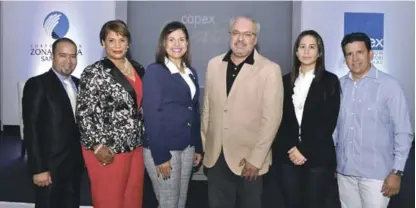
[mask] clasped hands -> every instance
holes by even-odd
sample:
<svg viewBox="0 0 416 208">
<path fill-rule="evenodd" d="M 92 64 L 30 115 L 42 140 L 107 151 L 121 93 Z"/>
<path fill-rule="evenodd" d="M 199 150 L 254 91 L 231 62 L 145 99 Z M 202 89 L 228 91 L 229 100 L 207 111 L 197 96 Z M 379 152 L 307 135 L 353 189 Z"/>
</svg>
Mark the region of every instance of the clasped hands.
<svg viewBox="0 0 416 208">
<path fill-rule="evenodd" d="M 167 161 L 161 164 L 156 166 L 156 168 L 157 176 L 160 177 L 164 180 L 166 180 L 170 178 L 172 168 L 170 160 Z M 195 167 L 198 166 L 202 159 L 202 154 L 198 153 L 195 153 L 194 156 L 193 166 Z"/>
<path fill-rule="evenodd" d="M 95 153 L 95 156 L 100 163 L 105 166 L 112 163 L 114 160 L 114 154 L 112 150 L 108 147 L 104 145 Z M 98 145 L 94 147 L 94 149 L 95 151 L 98 146 Z"/>
<path fill-rule="evenodd" d="M 303 155 L 297 148 L 296 146 L 294 147 L 293 147 L 288 151 L 289 157 L 289 158 L 292 162 L 293 164 L 298 165 L 303 165 L 307 160 Z"/>
</svg>

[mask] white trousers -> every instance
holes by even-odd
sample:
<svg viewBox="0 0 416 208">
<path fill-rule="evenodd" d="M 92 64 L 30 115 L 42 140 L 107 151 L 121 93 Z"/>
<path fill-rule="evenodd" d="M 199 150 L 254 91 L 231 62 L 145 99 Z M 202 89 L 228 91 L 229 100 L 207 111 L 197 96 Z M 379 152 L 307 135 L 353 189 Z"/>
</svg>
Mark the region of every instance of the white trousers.
<svg viewBox="0 0 416 208">
<path fill-rule="evenodd" d="M 342 208 L 387 208 L 389 203 L 390 198 L 383 196 L 381 191 L 384 181 L 364 178 L 351 176 L 346 176 L 341 174 L 337 174 L 337 178 L 339 190 L 339 195 L 341 203 Z"/>
</svg>

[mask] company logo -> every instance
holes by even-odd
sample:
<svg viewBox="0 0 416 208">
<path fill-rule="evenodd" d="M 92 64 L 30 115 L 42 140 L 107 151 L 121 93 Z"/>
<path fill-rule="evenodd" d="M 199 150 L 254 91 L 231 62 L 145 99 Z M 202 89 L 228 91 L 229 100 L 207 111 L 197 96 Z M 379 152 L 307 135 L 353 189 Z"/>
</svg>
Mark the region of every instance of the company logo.
<svg viewBox="0 0 416 208">
<path fill-rule="evenodd" d="M 205 15 L 183 15 L 181 18 L 182 23 L 189 25 L 193 25 L 194 27 L 195 28 L 199 26 L 206 25 L 211 25 L 209 24 L 215 25 L 215 16 Z"/>
<path fill-rule="evenodd" d="M 66 15 L 59 11 L 55 11 L 48 14 L 45 18 L 43 22 L 43 28 L 48 36 L 55 40 L 66 36 L 68 32 L 69 28 L 69 21 Z M 52 45 L 53 41 L 49 40 L 41 43 L 34 43 L 30 44 L 29 49 L 29 55 L 36 57 L 41 62 L 47 62 L 51 61 L 52 53 Z M 77 55 L 82 56 L 83 54 L 82 45 L 77 43 Z"/>
<path fill-rule="evenodd" d="M 69 29 L 69 21 L 66 15 L 61 12 L 57 11 L 56 11 L 49 13 L 45 18 L 43 23 L 43 27 L 47 35 L 53 38 L 54 39 L 58 39 L 64 37 L 67 33 Z"/>
<path fill-rule="evenodd" d="M 384 46 L 384 14 L 380 13 L 352 13 L 348 12 L 344 14 L 344 35 L 354 32 L 364 32 L 370 37 L 372 50 L 374 51 L 373 64 L 377 64 L 379 65 L 383 64 Z"/>
</svg>

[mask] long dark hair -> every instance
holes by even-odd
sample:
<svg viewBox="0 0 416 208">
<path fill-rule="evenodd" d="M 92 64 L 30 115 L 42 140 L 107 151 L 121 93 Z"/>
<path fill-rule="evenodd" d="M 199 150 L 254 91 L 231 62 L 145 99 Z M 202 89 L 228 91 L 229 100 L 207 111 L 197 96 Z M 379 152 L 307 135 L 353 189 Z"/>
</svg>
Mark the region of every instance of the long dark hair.
<svg viewBox="0 0 416 208">
<path fill-rule="evenodd" d="M 164 42 L 169 34 L 177 30 L 182 30 L 188 43 L 186 52 L 182 58 L 182 64 L 184 64 L 188 67 L 191 67 L 190 49 L 190 45 L 189 36 L 186 26 L 182 23 L 178 21 L 174 21 L 169 23 L 165 26 L 161 32 L 159 37 L 158 46 L 155 57 L 156 61 L 156 63 L 160 64 L 165 65 L 165 57 L 167 57 L 167 55 Z"/>
<path fill-rule="evenodd" d="M 316 61 L 315 70 L 314 72 L 315 76 L 314 81 L 318 83 L 322 76 L 325 70 L 326 72 L 325 63 L 325 56 L 324 45 L 323 41 L 321 37 L 316 31 L 312 30 L 306 30 L 302 32 L 301 32 L 297 38 L 294 45 L 293 49 L 292 60 L 293 60 L 292 64 L 291 83 L 293 87 L 295 82 L 295 81 L 299 74 L 299 69 L 301 65 L 301 63 L 296 54 L 297 51 L 301 41 L 303 37 L 307 36 L 311 36 L 314 37 L 317 43 L 318 51 L 318 57 Z"/>
</svg>

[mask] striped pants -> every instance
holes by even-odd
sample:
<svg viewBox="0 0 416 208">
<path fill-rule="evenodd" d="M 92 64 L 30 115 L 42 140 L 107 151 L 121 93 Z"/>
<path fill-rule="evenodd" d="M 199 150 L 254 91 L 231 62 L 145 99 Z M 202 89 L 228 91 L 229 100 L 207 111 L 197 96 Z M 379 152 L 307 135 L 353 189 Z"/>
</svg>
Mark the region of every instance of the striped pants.
<svg viewBox="0 0 416 208">
<path fill-rule="evenodd" d="M 152 182 L 153 188 L 155 192 L 156 197 L 159 203 L 159 208 L 185 208 L 186 204 L 188 186 L 189 182 L 192 172 L 194 157 L 195 148 L 189 146 L 181 151 L 170 151 L 172 157 L 170 161 L 171 165 L 171 175 L 169 179 L 163 180 L 163 178 L 157 176 L 157 171 L 150 150 L 144 147 L 144 163 L 147 171 Z"/>
</svg>

